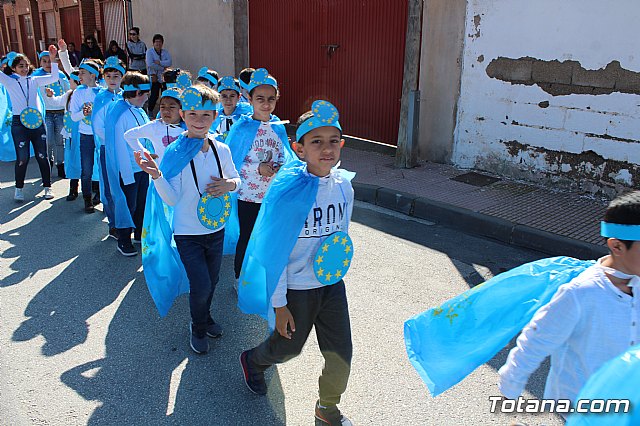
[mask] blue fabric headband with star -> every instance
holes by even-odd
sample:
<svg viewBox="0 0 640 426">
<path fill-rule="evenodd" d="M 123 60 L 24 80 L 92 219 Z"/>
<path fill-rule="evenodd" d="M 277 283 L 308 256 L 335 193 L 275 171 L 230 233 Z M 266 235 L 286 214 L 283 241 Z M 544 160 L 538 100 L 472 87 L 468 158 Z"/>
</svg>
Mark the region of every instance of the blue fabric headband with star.
<svg viewBox="0 0 640 426">
<path fill-rule="evenodd" d="M 320 127 L 334 127 L 342 131 L 342 129 L 339 123 L 339 114 L 337 108 L 328 101 L 321 100 L 317 100 L 313 102 L 311 110 L 313 115 L 298 126 L 296 133 L 296 141 L 300 141 L 304 135 L 313 130 Z"/>
<path fill-rule="evenodd" d="M 39 60 L 40 59 L 41 59 L 45 56 L 50 56 L 50 53 L 48 51 L 44 51 L 42 52 L 38 55 Z"/>
<path fill-rule="evenodd" d="M 104 70 L 110 69 L 114 69 L 120 72 L 123 76 L 126 72 L 126 70 L 121 66 L 119 61 L 117 57 L 115 56 L 110 56 L 112 57 L 108 57 L 104 65 Z"/>
<path fill-rule="evenodd" d="M 233 90 L 239 93 L 240 93 L 240 88 L 236 82 L 236 80 L 231 76 L 226 76 L 221 79 L 218 83 L 217 91 L 220 93 L 224 90 Z"/>
<path fill-rule="evenodd" d="M 265 68 L 260 68 L 253 72 L 248 86 L 248 90 L 250 91 L 259 86 L 264 85 L 269 85 L 277 89 L 278 87 L 277 82 L 268 72 Z"/>
<path fill-rule="evenodd" d="M 151 84 L 149 83 L 142 83 L 144 84 L 132 85 L 124 85 L 122 88 L 124 92 L 134 92 L 139 90 L 140 91 L 150 91 L 151 89 Z"/>
<path fill-rule="evenodd" d="M 191 87 L 184 90 L 181 95 L 181 100 L 182 110 L 185 111 L 192 110 L 190 111 L 199 110 L 209 110 L 216 111 L 216 106 L 212 101 L 208 100 L 204 101 L 201 94 L 196 87 Z"/>
<path fill-rule="evenodd" d="M 631 241 L 640 241 L 640 225 L 626 225 L 622 224 L 610 223 L 602 221 L 601 224 L 601 236 L 608 238 L 615 238 L 620 240 Z"/>
<path fill-rule="evenodd" d="M 69 77 L 73 80 L 77 82 L 81 81 L 80 80 L 79 76 L 77 74 L 71 73 Z"/>
<path fill-rule="evenodd" d="M 95 75 L 95 76 L 99 76 L 100 74 L 100 70 L 91 65 L 85 61 L 83 61 L 79 66 L 78 68 L 83 69 Z"/>
</svg>

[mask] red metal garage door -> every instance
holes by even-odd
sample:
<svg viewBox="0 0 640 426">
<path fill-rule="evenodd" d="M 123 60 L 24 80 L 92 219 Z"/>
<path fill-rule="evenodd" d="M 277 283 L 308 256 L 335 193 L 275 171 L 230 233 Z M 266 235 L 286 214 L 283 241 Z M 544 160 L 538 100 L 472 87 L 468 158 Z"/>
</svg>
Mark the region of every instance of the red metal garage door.
<svg viewBox="0 0 640 426">
<path fill-rule="evenodd" d="M 341 115 L 341 122 L 347 134 L 395 145 L 397 138 L 402 82 L 407 13 L 407 0 L 392 1 L 374 0 L 309 0 L 302 2 L 294 0 L 250 0 L 249 5 L 249 55 L 252 68 L 265 67 L 279 80 L 282 96 L 276 111 L 279 117 L 293 121 L 303 112 L 309 109 L 312 101 L 319 98 L 326 99 L 337 105 Z"/>
</svg>

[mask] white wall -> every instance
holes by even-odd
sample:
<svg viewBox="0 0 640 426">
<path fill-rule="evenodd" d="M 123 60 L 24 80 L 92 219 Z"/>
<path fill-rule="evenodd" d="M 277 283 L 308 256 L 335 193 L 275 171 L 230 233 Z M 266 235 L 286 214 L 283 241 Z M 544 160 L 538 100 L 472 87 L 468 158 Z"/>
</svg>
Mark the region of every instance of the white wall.
<svg viewBox="0 0 640 426">
<path fill-rule="evenodd" d="M 173 67 L 190 70 L 194 76 L 202 66 L 207 66 L 218 71 L 222 75 L 233 75 L 234 69 L 234 46 L 233 5 L 232 1 L 214 0 L 190 0 L 181 2 L 173 0 L 132 0 L 133 25 L 141 28 L 141 38 L 146 43 L 148 48 L 152 48 L 152 38 L 155 33 L 163 34 L 165 41 L 164 48 L 168 50 L 173 59 Z"/>
<path fill-rule="evenodd" d="M 478 168 L 529 179 L 549 180 L 563 184 L 578 184 L 584 190 L 611 195 L 627 186 L 640 185 L 640 141 L 640 96 L 633 94 L 613 93 L 608 95 L 574 94 L 563 96 L 551 96 L 536 85 L 511 84 L 488 76 L 486 69 L 492 60 L 502 57 L 515 59 L 529 57 L 545 61 L 577 60 L 586 69 L 599 69 L 614 61 L 619 61 L 624 69 L 640 72 L 640 56 L 637 38 L 640 3 L 636 0 L 468 0 L 462 75 L 453 160 L 458 166 Z M 549 108 L 540 108 L 539 103 L 549 101 Z M 597 154 L 590 157 L 582 153 L 590 150 Z M 597 162 L 598 155 L 605 160 L 604 165 Z"/>
</svg>

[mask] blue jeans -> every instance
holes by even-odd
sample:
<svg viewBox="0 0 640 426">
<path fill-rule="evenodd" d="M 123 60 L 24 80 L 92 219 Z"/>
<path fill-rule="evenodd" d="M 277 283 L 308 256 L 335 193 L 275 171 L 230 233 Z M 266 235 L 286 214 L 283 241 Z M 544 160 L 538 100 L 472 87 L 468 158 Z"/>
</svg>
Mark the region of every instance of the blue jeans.
<svg viewBox="0 0 640 426">
<path fill-rule="evenodd" d="M 64 126 L 64 112 L 47 112 L 45 116 L 47 146 L 48 158 L 54 161 L 56 165 L 60 165 L 64 163 L 64 141 L 61 132 Z"/>
<path fill-rule="evenodd" d="M 16 188 L 23 188 L 28 164 L 30 157 L 30 141 L 33 146 L 35 157 L 39 167 L 42 179 L 42 183 L 44 187 L 51 187 L 50 173 L 51 171 L 47 155 L 46 138 L 44 125 L 32 130 L 27 128 L 21 123 L 19 115 L 14 115 L 12 121 L 11 132 L 14 143 L 14 148 L 16 153 L 15 172 Z"/>
<path fill-rule="evenodd" d="M 128 185 L 124 185 L 120 177 L 120 185 L 125 196 L 128 208 L 135 227 L 134 234 L 135 239 L 140 240 L 143 226 L 144 214 L 146 200 L 149 184 L 149 175 L 143 171 L 134 173 L 134 182 Z M 122 244 L 130 244 L 130 240 L 131 228 L 120 228 L 118 231 L 118 242 Z"/>
<path fill-rule="evenodd" d="M 109 228 L 115 227 L 113 200 L 111 195 L 109 183 L 106 166 L 106 149 L 103 144 L 100 148 L 100 157 L 101 178 L 103 182 L 103 189 L 101 192 L 101 197 L 103 201 L 103 210 L 107 217 L 108 221 Z"/>
<path fill-rule="evenodd" d="M 92 191 L 92 178 L 94 165 L 95 145 L 94 136 L 80 133 L 80 146 L 81 168 L 81 184 L 82 194 L 84 198 L 91 197 Z"/>
<path fill-rule="evenodd" d="M 200 235 L 175 235 L 174 237 L 179 255 L 186 271 L 190 286 L 189 300 L 194 334 L 199 337 L 205 337 L 207 325 L 212 324 L 213 320 L 210 313 L 210 309 L 214 292 L 219 279 L 222 257 L 224 238 L 224 229 L 210 234 Z"/>
</svg>

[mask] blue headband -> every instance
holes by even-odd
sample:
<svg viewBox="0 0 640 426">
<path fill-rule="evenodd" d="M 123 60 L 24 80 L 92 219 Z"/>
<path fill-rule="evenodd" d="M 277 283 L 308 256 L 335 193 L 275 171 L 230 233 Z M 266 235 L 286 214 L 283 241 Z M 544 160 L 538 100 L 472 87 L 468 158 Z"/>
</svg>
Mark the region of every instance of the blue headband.
<svg viewBox="0 0 640 426">
<path fill-rule="evenodd" d="M 341 127 L 338 121 L 339 117 L 338 109 L 328 101 L 321 100 L 317 100 L 313 102 L 311 111 L 313 115 L 308 119 L 299 125 L 296 132 L 296 141 L 300 141 L 304 135 L 313 130 L 320 127 L 334 127 L 342 131 Z"/>
<path fill-rule="evenodd" d="M 50 53 L 48 51 L 44 51 L 42 52 L 38 55 L 39 60 L 40 59 L 41 59 L 45 56 L 50 56 Z"/>
<path fill-rule="evenodd" d="M 615 238 L 620 240 L 635 241 L 640 241 L 640 225 L 629 225 L 610 223 L 602 221 L 601 224 L 601 236 L 608 238 Z"/>
<path fill-rule="evenodd" d="M 268 85 L 273 87 L 277 89 L 278 88 L 276 80 L 271 76 L 269 75 L 268 71 L 264 68 L 260 68 L 253 72 L 249 85 L 247 90 L 251 91 L 255 88 L 262 85 Z"/>
<path fill-rule="evenodd" d="M 176 90 L 172 89 L 168 89 L 164 91 L 163 91 L 161 95 L 161 98 L 168 97 L 178 100 L 178 102 L 181 102 L 181 97 L 180 93 Z"/>
<path fill-rule="evenodd" d="M 218 84 L 218 80 L 212 75 L 207 72 L 209 68 L 205 67 L 203 67 L 199 70 L 198 75 L 198 77 L 207 79 L 214 87 Z"/>
<path fill-rule="evenodd" d="M 243 81 L 239 79 L 239 84 L 242 89 L 249 91 L 249 86 Z"/>
<path fill-rule="evenodd" d="M 239 93 L 240 93 L 240 89 L 237 84 L 234 78 L 230 76 L 226 76 L 219 80 L 219 81 L 217 89 L 218 92 L 222 92 L 224 90 L 233 90 Z"/>
<path fill-rule="evenodd" d="M 103 68 L 106 72 L 107 69 L 114 69 L 120 72 L 123 76 L 126 72 L 126 70 L 121 66 L 117 57 L 115 56 L 110 56 L 112 57 L 108 57 L 105 63 Z"/>
<path fill-rule="evenodd" d="M 144 83 L 142 84 L 138 84 L 137 86 L 133 85 L 124 85 L 123 87 L 123 91 L 125 92 L 144 91 L 150 91 L 151 89 L 151 84 L 149 83 Z"/>
<path fill-rule="evenodd" d="M 85 62 L 84 62 L 79 65 L 80 70 L 81 69 L 83 69 L 95 75 L 95 76 L 99 76 L 100 72 L 100 71 L 92 66 Z"/>
<path fill-rule="evenodd" d="M 69 77 L 73 80 L 79 82 L 80 80 L 79 76 L 75 74 L 71 73 Z"/>
<path fill-rule="evenodd" d="M 202 96 L 195 86 L 185 89 L 181 95 L 181 103 L 183 111 L 190 110 L 211 110 L 215 111 L 216 107 L 214 103 L 209 100 L 203 102 Z"/>
</svg>

